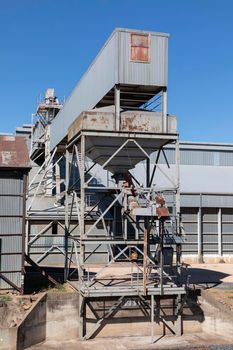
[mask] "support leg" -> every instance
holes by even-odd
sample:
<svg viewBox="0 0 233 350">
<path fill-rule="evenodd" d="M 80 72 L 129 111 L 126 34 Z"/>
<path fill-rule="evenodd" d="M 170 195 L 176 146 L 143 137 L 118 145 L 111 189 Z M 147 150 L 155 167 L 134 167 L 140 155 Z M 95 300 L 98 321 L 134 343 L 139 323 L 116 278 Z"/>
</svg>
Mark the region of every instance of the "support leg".
<svg viewBox="0 0 233 350">
<path fill-rule="evenodd" d="M 154 295 L 151 295 L 151 343 L 154 343 Z"/>
<path fill-rule="evenodd" d="M 181 295 L 178 295 L 177 298 L 177 302 L 176 311 L 177 315 L 176 326 L 176 336 L 181 336 L 182 334 L 182 317 L 181 313 L 182 311 L 182 299 Z"/>
<path fill-rule="evenodd" d="M 85 336 L 86 332 L 86 302 L 84 297 L 80 294 L 79 295 L 79 336 L 80 340 L 83 340 Z"/>
</svg>

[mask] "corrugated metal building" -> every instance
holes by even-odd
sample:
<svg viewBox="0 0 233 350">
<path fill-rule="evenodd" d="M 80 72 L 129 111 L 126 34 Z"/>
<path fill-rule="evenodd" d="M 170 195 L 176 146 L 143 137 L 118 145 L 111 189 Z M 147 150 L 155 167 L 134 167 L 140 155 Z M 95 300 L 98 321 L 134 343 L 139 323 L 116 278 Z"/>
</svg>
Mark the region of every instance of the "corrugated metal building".
<svg viewBox="0 0 233 350">
<path fill-rule="evenodd" d="M 186 244 L 183 245 L 183 255 L 190 258 L 194 257 L 206 261 L 214 259 L 223 259 L 226 261 L 232 260 L 233 256 L 233 144 L 204 143 L 186 142 L 181 142 L 180 147 L 180 164 L 181 186 L 181 209 L 183 226 L 186 234 Z M 168 147 L 165 152 L 168 160 L 171 165 L 171 172 L 174 162 L 174 150 Z M 164 156 L 160 162 L 165 164 Z"/>
<path fill-rule="evenodd" d="M 30 168 L 30 163 L 26 141 L 23 137 L 9 136 L 0 136 L 0 289 L 5 290 L 12 289 L 23 290 L 23 277 L 25 233 L 25 205 L 26 197 L 27 175 Z"/>
</svg>

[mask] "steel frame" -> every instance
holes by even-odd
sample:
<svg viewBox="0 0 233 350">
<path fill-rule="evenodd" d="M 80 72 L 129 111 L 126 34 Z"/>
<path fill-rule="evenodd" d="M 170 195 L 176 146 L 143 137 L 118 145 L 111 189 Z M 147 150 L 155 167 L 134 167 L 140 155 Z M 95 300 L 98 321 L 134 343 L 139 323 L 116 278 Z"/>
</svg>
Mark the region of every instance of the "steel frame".
<svg viewBox="0 0 233 350">
<path fill-rule="evenodd" d="M 110 308 L 105 317 L 110 317 L 115 308 L 119 308 L 121 299 L 127 296 L 136 297 L 151 296 L 151 328 L 153 330 L 154 310 L 154 300 L 158 306 L 161 296 L 175 297 L 177 301 L 176 315 L 177 321 L 177 334 L 181 334 L 181 315 L 182 295 L 186 293 L 184 287 L 180 284 L 181 264 L 180 260 L 181 254 L 180 207 L 179 172 L 179 135 L 159 134 L 125 133 L 121 131 L 107 132 L 86 131 L 82 130 L 73 141 L 67 145 L 66 156 L 66 196 L 65 219 L 65 246 L 69 246 L 67 241 L 72 240 L 72 248 L 70 256 L 66 248 L 65 269 L 65 279 L 69 280 L 71 263 L 74 254 L 76 266 L 79 276 L 79 282 L 73 285 L 79 293 L 79 299 L 80 339 L 89 339 L 102 324 L 103 319 L 98 320 L 92 332 L 86 333 L 85 321 L 86 315 L 86 306 L 91 298 L 96 297 L 104 299 L 113 296 L 120 298 L 115 306 Z M 151 245 L 155 243 L 151 237 L 151 229 L 154 224 L 154 218 L 143 217 L 144 229 L 136 222 L 127 211 L 125 200 L 128 191 L 123 187 L 105 187 L 106 195 L 112 198 L 111 203 L 99 215 L 92 225 L 87 229 L 87 223 L 92 211 L 86 211 L 85 198 L 86 193 L 91 190 L 97 191 L 99 186 L 94 186 L 90 183 L 96 176 L 98 172 L 90 173 L 96 165 L 94 163 L 88 170 L 86 166 L 86 139 L 94 137 L 102 137 L 123 138 L 123 142 L 102 165 L 103 170 L 129 142 L 133 143 L 144 155 L 146 162 L 145 182 L 142 189 L 149 192 L 153 189 L 153 180 L 157 169 L 171 182 L 171 189 L 158 189 L 157 193 L 165 193 L 172 190 L 175 195 L 175 216 L 176 227 L 171 242 L 166 244 L 165 235 L 165 220 L 159 219 L 157 250 L 160 254 L 159 263 L 156 264 L 151 254 Z M 86 255 L 86 248 L 94 244 L 99 244 L 91 251 L 93 255 L 101 245 L 107 245 L 109 253 L 109 262 L 94 275 L 90 277 L 89 266 Z M 176 159 L 175 182 L 158 164 L 160 152 L 164 152 L 162 147 L 169 143 L 175 143 Z M 153 167 L 152 174 L 150 174 L 151 167 L 150 156 L 140 144 L 140 140 L 147 138 L 153 141 L 163 139 L 163 146 L 157 149 L 157 157 Z M 165 271 L 167 267 L 164 263 L 164 247 L 164 246 L 174 244 L 176 248 L 175 276 L 171 276 Z M 105 278 L 101 275 L 112 265 L 122 266 L 122 261 L 131 270 L 128 278 Z M 121 206 L 122 233 L 119 237 L 116 231 L 116 220 L 115 211 L 116 205 Z M 78 219 L 78 233 L 70 233 L 70 223 L 74 212 Z M 103 227 L 106 235 L 96 237 L 92 232 L 100 222 Z M 106 214 L 113 208 L 114 214 L 112 225 L 106 223 Z M 130 254 L 132 250 L 136 251 L 141 258 L 140 262 L 132 261 Z M 77 167 L 79 174 L 79 180 L 72 181 L 72 167 Z M 134 188 L 139 189 L 139 182 L 136 178 L 131 176 L 131 180 Z M 128 227 L 130 220 L 134 227 L 134 238 L 128 232 Z M 70 196 L 72 198 L 70 211 L 68 205 Z M 70 155 L 73 160 L 69 163 Z M 154 336 L 151 329 L 152 340 Z M 115 125 L 118 126 L 118 118 Z M 167 167 L 169 166 L 166 158 Z"/>
</svg>

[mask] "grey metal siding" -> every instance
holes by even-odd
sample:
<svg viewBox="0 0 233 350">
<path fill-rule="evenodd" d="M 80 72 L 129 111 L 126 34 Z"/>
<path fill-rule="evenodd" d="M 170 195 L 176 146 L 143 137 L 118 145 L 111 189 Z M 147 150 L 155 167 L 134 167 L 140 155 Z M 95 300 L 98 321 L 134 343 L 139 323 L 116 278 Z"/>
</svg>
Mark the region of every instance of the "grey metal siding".
<svg viewBox="0 0 233 350">
<path fill-rule="evenodd" d="M 199 208 L 201 205 L 201 199 L 199 194 L 181 194 L 181 206 L 184 207 L 190 207 Z"/>
<path fill-rule="evenodd" d="M 233 207 L 233 196 L 231 195 L 202 195 L 202 206 L 205 207 L 209 208 L 212 207 L 220 207 L 224 208 L 229 207 L 229 208 Z M 216 180 L 217 182 L 217 179 Z"/>
<path fill-rule="evenodd" d="M 181 210 L 182 224 L 185 232 L 186 240 L 182 248 L 184 254 L 186 255 L 190 254 L 193 255 L 197 254 L 197 215 L 198 209 L 196 208 L 181 208 Z"/>
<path fill-rule="evenodd" d="M 229 151 L 204 150 L 197 150 L 189 148 L 188 149 L 180 148 L 180 165 L 193 165 L 216 166 L 233 166 L 233 152 Z M 175 164 L 175 150 L 169 147 L 169 148 L 165 149 L 165 153 L 170 164 Z M 160 157 L 160 163 L 165 163 L 165 160 L 162 154 Z"/>
<path fill-rule="evenodd" d="M 131 32 L 125 31 L 118 32 L 119 40 L 119 84 L 130 84 L 150 86 L 167 86 L 167 77 L 168 55 L 168 37 L 156 35 L 152 33 L 151 35 L 150 62 L 147 63 L 143 62 L 132 62 L 130 59 L 130 36 Z"/>
<path fill-rule="evenodd" d="M 1 171 L 0 174 L 0 273 L 13 283 L 10 285 L 0 277 L 0 289 L 13 289 L 13 285 L 14 285 L 21 289 L 22 253 L 23 255 L 23 209 L 24 207 L 23 184 L 25 180 L 21 171 Z"/>
<path fill-rule="evenodd" d="M 218 254 L 218 209 L 216 208 L 203 208 L 202 211 L 202 250 L 204 255 L 207 254 Z"/>
<path fill-rule="evenodd" d="M 227 209 L 226 208 L 222 209 L 222 253 L 227 255 L 230 254 L 230 256 L 233 252 L 233 209 L 231 208 Z"/>
<path fill-rule="evenodd" d="M 106 45 L 101 51 L 73 91 L 60 112 L 56 116 L 51 125 L 51 150 L 66 136 L 69 127 L 74 120 L 78 117 L 81 112 L 94 108 L 101 98 L 114 86 L 117 79 L 117 68 L 116 45 L 116 35 L 113 35 Z"/>
<path fill-rule="evenodd" d="M 222 166 L 233 166 L 233 152 L 219 152 L 219 165 Z"/>
</svg>

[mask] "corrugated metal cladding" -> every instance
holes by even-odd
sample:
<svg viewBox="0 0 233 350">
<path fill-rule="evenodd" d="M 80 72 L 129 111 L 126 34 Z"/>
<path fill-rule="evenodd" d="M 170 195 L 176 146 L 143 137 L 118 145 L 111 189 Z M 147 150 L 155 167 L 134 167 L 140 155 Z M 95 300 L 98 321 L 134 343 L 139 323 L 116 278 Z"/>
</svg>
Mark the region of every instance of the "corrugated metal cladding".
<svg viewBox="0 0 233 350">
<path fill-rule="evenodd" d="M 211 255 L 217 256 L 232 255 L 233 253 L 233 208 L 201 208 L 201 212 L 200 219 L 201 217 L 200 234 L 200 251 L 204 256 Z M 198 208 L 181 208 L 182 223 L 186 236 L 186 242 L 184 243 L 182 248 L 184 255 L 197 255 L 198 251 Z"/>
<path fill-rule="evenodd" d="M 0 169 L 0 289 L 16 289 L 21 290 L 22 284 L 21 278 L 23 265 L 23 261 L 22 257 L 24 244 L 24 200 L 23 185 L 26 180 L 23 172 L 19 170 L 15 171 L 4 171 Z"/>
<path fill-rule="evenodd" d="M 203 208 L 202 211 L 202 248 L 203 254 L 212 254 L 217 255 L 218 253 L 218 209 L 216 208 Z"/>
<path fill-rule="evenodd" d="M 222 253 L 224 254 L 228 254 L 232 255 L 233 253 L 233 209 L 231 208 L 227 209 L 222 209 L 221 214 L 222 223 L 221 227 L 222 235 Z"/>
<path fill-rule="evenodd" d="M 181 215 L 183 228 L 186 236 L 186 240 L 182 247 L 183 253 L 189 255 L 189 254 L 194 255 L 196 255 L 198 250 L 197 241 L 197 217 L 198 209 L 196 208 L 182 208 L 181 211 Z"/>
<path fill-rule="evenodd" d="M 27 146 L 24 138 L 11 136 L 12 138 L 6 137 L 1 138 L 0 157 L 1 161 L 0 166 L 0 289 L 16 289 L 22 292 L 23 288 L 23 277 L 24 252 L 25 208 L 25 202 L 27 174 L 30 167 Z"/>
<path fill-rule="evenodd" d="M 195 165 L 216 166 L 233 166 L 233 152 L 227 151 L 204 150 L 202 150 L 180 149 L 180 165 Z M 171 165 L 175 163 L 175 149 L 169 148 L 164 150 L 168 161 Z M 158 162 L 165 165 L 165 159 L 162 153 Z M 152 156 L 155 158 L 156 154 Z"/>
<path fill-rule="evenodd" d="M 116 29 L 107 41 L 95 59 L 73 91 L 64 106 L 60 111 L 52 122 L 51 127 L 51 150 L 66 136 L 68 128 L 81 112 L 88 110 L 93 109 L 104 96 L 117 84 L 122 84 L 130 86 L 137 85 L 148 87 L 167 87 L 168 44 L 168 34 L 141 31 L 124 29 Z M 145 34 L 146 32 L 150 37 L 150 58 L 149 62 L 131 62 L 130 57 L 131 47 L 130 49 L 131 33 Z"/>
<path fill-rule="evenodd" d="M 161 35 L 158 33 L 149 33 L 150 40 L 149 47 L 150 53 L 150 57 L 149 61 L 145 63 L 132 61 L 130 56 L 131 34 L 135 31 L 120 30 L 116 32 L 118 36 L 119 48 L 118 54 L 119 56 L 119 69 L 118 84 L 131 84 L 151 86 L 167 86 L 168 64 L 168 36 Z"/>
</svg>

